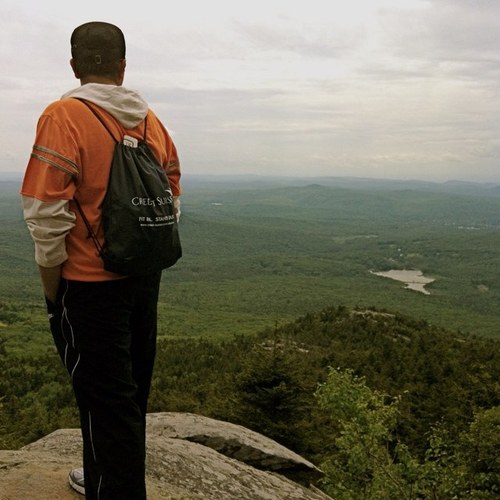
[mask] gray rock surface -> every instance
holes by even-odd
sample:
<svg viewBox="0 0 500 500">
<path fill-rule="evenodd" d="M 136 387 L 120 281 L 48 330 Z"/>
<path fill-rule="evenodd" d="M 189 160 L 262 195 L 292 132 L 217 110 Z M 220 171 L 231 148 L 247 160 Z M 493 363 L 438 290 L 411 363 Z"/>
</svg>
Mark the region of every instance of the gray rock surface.
<svg viewBox="0 0 500 500">
<path fill-rule="evenodd" d="M 289 471 L 309 472 L 312 478 L 322 475 L 317 467 L 302 457 L 276 442 L 258 433 L 241 426 L 216 420 L 195 414 L 183 413 L 157 413 L 148 416 L 148 428 L 152 434 L 184 440 L 201 444 L 217 451 L 222 454 L 263 470 L 278 471 L 282 473 Z"/>
<path fill-rule="evenodd" d="M 148 431 L 147 482 L 149 499 L 194 500 L 201 499 L 218 500 L 324 500 L 329 498 L 318 490 L 300 485 L 277 473 L 279 469 L 288 470 L 294 467 L 317 474 L 317 469 L 307 461 L 273 441 L 242 427 L 191 414 L 162 413 L 148 415 Z M 66 429 L 57 431 L 17 451 L 0 451 L 0 500 L 67 500 L 84 498 L 71 490 L 67 482 L 67 475 L 70 469 L 81 465 L 81 442 L 79 429 Z M 272 471 L 261 470 L 268 464 Z"/>
</svg>

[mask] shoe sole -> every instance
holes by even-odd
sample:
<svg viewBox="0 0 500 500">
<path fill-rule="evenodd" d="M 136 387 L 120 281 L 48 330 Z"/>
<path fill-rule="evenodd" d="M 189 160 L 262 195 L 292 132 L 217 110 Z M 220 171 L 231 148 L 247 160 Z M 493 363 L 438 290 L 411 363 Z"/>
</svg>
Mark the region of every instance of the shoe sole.
<svg viewBox="0 0 500 500">
<path fill-rule="evenodd" d="M 76 491 L 82 495 L 85 495 L 85 488 L 73 481 L 71 477 L 68 478 L 70 486 Z"/>
</svg>

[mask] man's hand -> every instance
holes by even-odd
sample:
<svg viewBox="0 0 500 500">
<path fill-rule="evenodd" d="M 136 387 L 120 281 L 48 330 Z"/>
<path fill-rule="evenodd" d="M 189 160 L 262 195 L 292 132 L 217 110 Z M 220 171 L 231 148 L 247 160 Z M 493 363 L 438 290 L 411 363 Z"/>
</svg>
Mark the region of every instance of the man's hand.
<svg viewBox="0 0 500 500">
<path fill-rule="evenodd" d="M 57 293 L 59 288 L 61 277 L 61 272 L 62 266 L 58 265 L 50 268 L 39 266 L 38 265 L 41 278 L 44 293 L 47 299 L 52 303 L 56 303 L 57 297 Z"/>
</svg>

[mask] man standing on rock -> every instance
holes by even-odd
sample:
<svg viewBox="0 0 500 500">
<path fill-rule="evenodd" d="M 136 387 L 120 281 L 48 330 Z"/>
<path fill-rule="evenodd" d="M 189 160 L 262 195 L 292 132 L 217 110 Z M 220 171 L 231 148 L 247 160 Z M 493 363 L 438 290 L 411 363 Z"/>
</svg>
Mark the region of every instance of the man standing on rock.
<svg viewBox="0 0 500 500">
<path fill-rule="evenodd" d="M 102 244 L 103 237 L 101 206 L 105 195 L 115 143 L 94 114 L 98 116 L 116 137 L 128 136 L 140 140 L 144 138 L 147 124 L 147 143 L 168 177 L 179 215 L 180 171 L 176 149 L 167 131 L 139 94 L 122 86 L 125 72 L 125 40 L 120 28 L 108 23 L 90 22 L 76 28 L 71 37 L 71 67 L 81 86 L 49 105 L 40 117 L 34 145 L 21 190 L 25 218 L 35 245 L 35 259 L 39 267 L 54 341 L 71 378 L 80 413 L 83 442 L 83 474 L 78 470 L 70 472 L 70 484 L 90 499 L 137 500 L 146 499 L 145 476 L 145 418 L 156 347 L 157 305 L 161 272 L 136 277 L 127 277 L 106 271 L 76 205 L 76 199 Z"/>
</svg>

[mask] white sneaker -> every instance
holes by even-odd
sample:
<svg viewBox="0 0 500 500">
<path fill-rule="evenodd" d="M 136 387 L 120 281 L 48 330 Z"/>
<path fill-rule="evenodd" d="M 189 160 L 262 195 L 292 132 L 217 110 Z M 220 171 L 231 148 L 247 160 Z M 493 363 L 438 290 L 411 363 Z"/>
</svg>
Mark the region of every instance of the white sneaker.
<svg viewBox="0 0 500 500">
<path fill-rule="evenodd" d="M 71 487 L 80 494 L 85 495 L 84 474 L 83 468 L 75 468 L 69 473 L 68 480 Z"/>
</svg>

